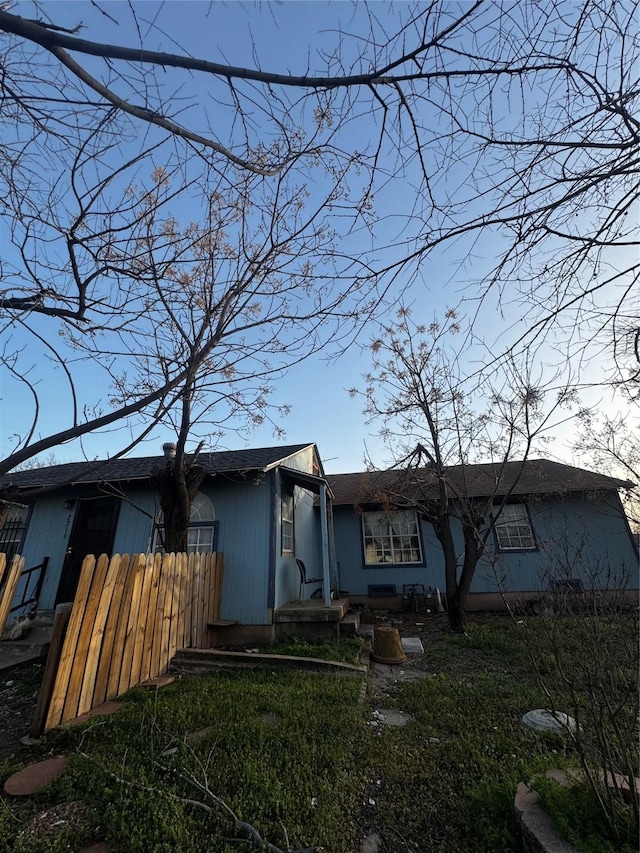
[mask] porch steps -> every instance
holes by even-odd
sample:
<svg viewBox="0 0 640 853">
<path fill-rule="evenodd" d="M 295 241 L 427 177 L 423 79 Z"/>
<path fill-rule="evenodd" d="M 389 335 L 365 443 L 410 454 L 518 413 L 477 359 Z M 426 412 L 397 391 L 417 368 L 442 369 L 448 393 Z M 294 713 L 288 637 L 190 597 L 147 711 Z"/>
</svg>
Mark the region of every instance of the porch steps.
<svg viewBox="0 0 640 853">
<path fill-rule="evenodd" d="M 340 622 L 345 616 L 349 608 L 349 600 L 345 598 L 333 599 L 328 607 L 321 601 L 311 599 L 303 601 L 292 602 L 278 608 L 275 612 L 275 624 L 308 623 L 323 623 Z"/>
<path fill-rule="evenodd" d="M 0 671 L 25 663 L 42 659 L 46 657 L 51 639 L 52 631 L 52 625 L 40 624 L 36 622 L 31 627 L 23 638 L 16 640 L 7 639 L 8 631 L 0 642 Z"/>
<path fill-rule="evenodd" d="M 361 633 L 360 628 L 360 613 L 349 613 L 343 617 L 340 622 L 340 637 L 353 637 Z"/>
</svg>

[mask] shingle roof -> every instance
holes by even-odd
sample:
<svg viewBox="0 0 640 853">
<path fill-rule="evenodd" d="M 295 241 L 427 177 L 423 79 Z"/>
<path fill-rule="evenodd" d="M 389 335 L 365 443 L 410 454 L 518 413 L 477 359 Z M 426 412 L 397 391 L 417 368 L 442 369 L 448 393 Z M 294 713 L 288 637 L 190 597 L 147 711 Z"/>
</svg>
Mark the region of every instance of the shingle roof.
<svg viewBox="0 0 640 853">
<path fill-rule="evenodd" d="M 11 486 L 19 489 L 38 488 L 70 484 L 123 481 L 149 478 L 153 471 L 162 467 L 164 457 L 160 455 L 151 457 L 127 458 L 103 461 L 70 463 L 9 473 L 0 478 L 0 486 Z M 310 443 L 285 446 L 231 451 L 201 452 L 197 460 L 210 474 L 219 473 L 232 473 L 250 471 L 264 471 L 283 462 L 298 452 L 314 445 Z"/>
<path fill-rule="evenodd" d="M 631 485 L 624 481 L 576 467 L 543 459 L 520 462 L 508 462 L 500 478 L 499 465 L 481 464 L 462 466 L 453 466 L 447 469 L 447 480 L 455 490 L 470 497 L 500 496 L 508 493 L 516 495 L 549 494 L 618 489 Z M 437 482 L 432 470 L 425 468 L 409 473 L 403 470 L 372 471 L 328 476 L 328 482 L 335 496 L 334 505 L 346 504 L 371 503 L 383 501 L 385 493 L 391 496 L 406 495 L 417 487 L 422 498 L 437 497 Z"/>
</svg>

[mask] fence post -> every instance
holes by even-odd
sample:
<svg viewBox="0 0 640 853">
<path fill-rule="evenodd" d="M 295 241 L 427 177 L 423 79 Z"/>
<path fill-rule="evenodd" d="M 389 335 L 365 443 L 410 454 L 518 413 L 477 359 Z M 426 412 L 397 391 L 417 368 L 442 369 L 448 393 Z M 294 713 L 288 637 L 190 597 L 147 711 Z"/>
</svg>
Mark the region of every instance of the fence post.
<svg viewBox="0 0 640 853">
<path fill-rule="evenodd" d="M 68 602 L 58 605 L 55 610 L 51 641 L 48 652 L 30 731 L 30 737 L 39 738 L 43 732 L 45 721 L 52 695 L 56 676 L 61 655 L 67 626 L 72 608 L 72 603 Z"/>
<path fill-rule="evenodd" d="M 79 636 L 96 560 L 93 555 L 87 555 L 82 564 L 79 581 L 74 600 L 58 669 L 45 725 L 45 731 L 58 726 L 62 720 L 66 697 L 73 668 L 75 653 Z"/>
</svg>

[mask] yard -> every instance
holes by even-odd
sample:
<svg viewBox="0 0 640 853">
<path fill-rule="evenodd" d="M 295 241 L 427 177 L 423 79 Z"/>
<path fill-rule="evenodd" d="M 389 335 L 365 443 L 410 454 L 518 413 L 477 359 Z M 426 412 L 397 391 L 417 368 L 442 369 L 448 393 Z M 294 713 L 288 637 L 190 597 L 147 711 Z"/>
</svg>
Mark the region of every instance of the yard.
<svg viewBox="0 0 640 853">
<path fill-rule="evenodd" d="M 519 722 L 526 710 L 550 706 L 542 687 L 569 703 L 567 674 L 580 674 L 591 653 L 580 630 L 617 659 L 614 675 L 628 693 L 615 721 L 619 729 L 635 733 L 630 745 L 636 744 L 637 628 L 634 616 L 618 617 L 603 643 L 602 622 L 566 619 L 528 619 L 517 623 L 503 617 L 472 616 L 468 637 L 447 635 L 441 616 L 404 615 L 400 633 L 421 637 L 426 653 L 396 668 L 375 669 L 366 696 L 361 680 L 264 667 L 185 678 L 156 693 L 132 690 L 117 715 L 52 733 L 37 744 L 0 763 L 0 782 L 17 768 L 45 756 L 65 754 L 71 758 L 64 774 L 46 790 L 24 801 L 6 798 L 0 814 L 0 850 L 21 851 L 77 850 L 93 840 L 106 840 L 111 851 L 243 851 L 254 849 L 225 807 L 280 849 L 321 846 L 328 853 L 357 853 L 366 837 L 378 836 L 378 850 L 466 853 L 520 850 L 512 806 L 516 784 L 548 768 L 578 763 L 574 749 L 563 734 L 538 734 Z M 592 853 L 635 850 L 635 832 L 629 823 L 627 839 L 588 848 Z M 415 719 L 399 729 L 384 725 L 384 709 L 400 708 Z M 556 633 L 570 640 L 559 652 Z M 586 729 L 589 711 L 581 708 Z M 555 683 L 562 665 L 565 678 Z"/>
</svg>

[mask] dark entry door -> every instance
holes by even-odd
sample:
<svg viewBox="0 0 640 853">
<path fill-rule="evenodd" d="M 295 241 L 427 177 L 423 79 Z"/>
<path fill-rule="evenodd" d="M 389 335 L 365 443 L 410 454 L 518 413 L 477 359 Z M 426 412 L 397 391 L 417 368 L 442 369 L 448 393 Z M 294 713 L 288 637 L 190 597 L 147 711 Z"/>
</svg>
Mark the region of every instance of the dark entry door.
<svg viewBox="0 0 640 853">
<path fill-rule="evenodd" d="M 73 601 L 79 579 L 82 562 L 87 554 L 98 556 L 104 553 L 111 555 L 120 503 L 120 499 L 113 497 L 104 497 L 96 499 L 79 501 L 59 584 L 56 600 L 56 604 Z"/>
</svg>

